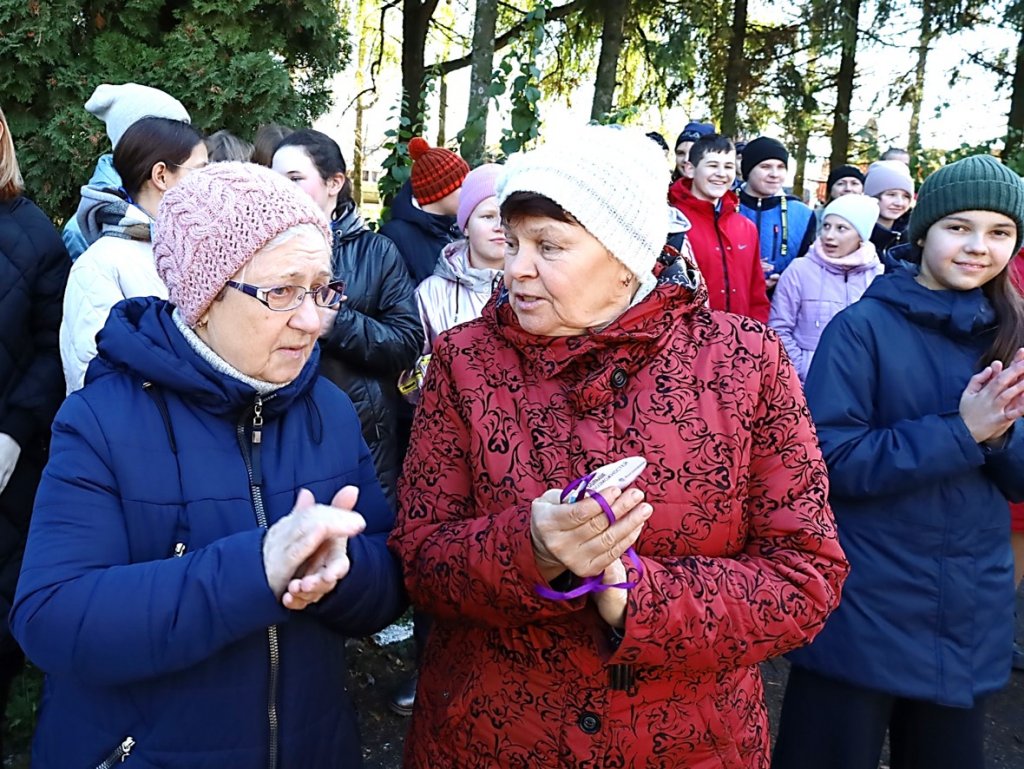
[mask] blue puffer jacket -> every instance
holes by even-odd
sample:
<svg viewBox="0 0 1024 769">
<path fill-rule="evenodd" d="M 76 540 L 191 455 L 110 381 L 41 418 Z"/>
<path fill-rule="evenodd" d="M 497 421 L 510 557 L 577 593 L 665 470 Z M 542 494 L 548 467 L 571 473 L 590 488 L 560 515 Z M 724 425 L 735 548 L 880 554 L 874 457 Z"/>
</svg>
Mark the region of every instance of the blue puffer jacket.
<svg viewBox="0 0 1024 769">
<path fill-rule="evenodd" d="M 839 607 L 812 644 L 789 655 L 793 662 L 827 676 L 872 689 L 949 706 L 970 707 L 978 697 L 1003 687 L 1009 677 L 1013 629 L 1013 586 L 1007 499 L 1024 500 L 1024 421 L 1017 421 L 1004 448 L 992 451 L 975 443 L 957 410 L 961 394 L 993 338 L 995 314 L 979 288 L 970 292 L 932 291 L 920 286 L 909 269 L 876 278 L 861 300 L 839 314 L 825 329 L 807 377 L 806 394 L 829 470 L 832 506 L 851 569 Z"/>
<path fill-rule="evenodd" d="M 762 261 L 772 264 L 771 275 L 781 274 L 794 259 L 805 255 L 815 238 L 817 223 L 813 211 L 796 197 L 779 195 L 771 198 L 759 198 L 749 194 L 744 187 L 740 192 L 740 213 L 754 223 L 758 230 Z M 782 254 L 783 232 L 785 236 L 786 253 Z M 783 223 L 783 203 L 785 207 L 785 223 Z"/>
<path fill-rule="evenodd" d="M 393 523 L 350 401 L 338 388 L 318 376 L 315 352 L 296 381 L 264 398 L 262 440 L 257 451 L 250 435 L 255 391 L 217 372 L 194 351 L 174 323 L 168 303 L 146 297 L 119 302 L 99 337 L 99 356 L 90 367 L 87 386 L 67 399 L 55 420 L 51 457 L 41 482 L 11 621 L 15 637 L 48 677 L 31 762 L 38 769 L 98 766 L 131 737 L 130 769 L 165 767 L 266 769 L 275 738 L 280 767 L 347 769 L 361 765 L 355 713 L 347 695 L 344 636 L 362 636 L 389 624 L 403 608 L 399 568 L 384 544 Z M 261 497 L 270 524 L 289 513 L 300 488 L 307 488 L 324 504 L 346 483 L 361 488 L 357 509 L 368 521 L 365 533 L 349 541 L 351 572 L 328 597 L 303 612 L 289 612 L 274 597 L 265 578 L 256 500 Z"/>
</svg>

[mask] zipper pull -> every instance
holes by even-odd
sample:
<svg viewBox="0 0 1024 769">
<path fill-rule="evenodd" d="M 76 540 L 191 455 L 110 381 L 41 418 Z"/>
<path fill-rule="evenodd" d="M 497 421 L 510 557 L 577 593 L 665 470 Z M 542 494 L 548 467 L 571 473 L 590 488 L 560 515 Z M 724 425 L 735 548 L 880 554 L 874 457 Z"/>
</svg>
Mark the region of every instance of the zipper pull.
<svg viewBox="0 0 1024 769">
<path fill-rule="evenodd" d="M 135 744 L 135 740 L 131 736 L 127 736 L 120 746 L 122 753 L 119 762 L 124 763 L 127 759 Z"/>
<path fill-rule="evenodd" d="M 184 542 L 179 542 L 174 545 L 173 556 L 176 557 L 181 557 L 185 554 L 186 550 L 186 546 Z"/>
<path fill-rule="evenodd" d="M 252 444 L 260 444 L 262 440 L 262 428 L 263 424 L 262 411 L 262 400 L 261 396 L 257 395 L 254 407 L 254 412 L 252 424 Z"/>
</svg>

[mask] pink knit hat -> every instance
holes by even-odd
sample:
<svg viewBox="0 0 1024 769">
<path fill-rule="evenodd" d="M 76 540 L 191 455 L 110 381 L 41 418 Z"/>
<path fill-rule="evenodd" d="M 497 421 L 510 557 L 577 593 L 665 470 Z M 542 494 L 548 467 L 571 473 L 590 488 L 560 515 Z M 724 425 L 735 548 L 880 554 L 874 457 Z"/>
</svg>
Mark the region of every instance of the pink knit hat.
<svg viewBox="0 0 1024 769">
<path fill-rule="evenodd" d="M 153 227 L 152 241 L 157 272 L 168 288 L 170 301 L 177 306 L 190 326 L 194 326 L 233 275 L 273 238 L 294 226 L 309 223 L 318 225 L 330 244 L 330 230 L 325 216 L 309 196 L 292 182 L 267 168 L 252 163 L 220 162 L 190 173 L 163 196 Z"/>
<path fill-rule="evenodd" d="M 483 200 L 496 195 L 495 191 L 497 180 L 503 170 L 503 166 L 497 164 L 489 163 L 476 167 L 469 172 L 462 184 L 456 220 L 459 231 L 463 232 L 472 213 Z"/>
</svg>

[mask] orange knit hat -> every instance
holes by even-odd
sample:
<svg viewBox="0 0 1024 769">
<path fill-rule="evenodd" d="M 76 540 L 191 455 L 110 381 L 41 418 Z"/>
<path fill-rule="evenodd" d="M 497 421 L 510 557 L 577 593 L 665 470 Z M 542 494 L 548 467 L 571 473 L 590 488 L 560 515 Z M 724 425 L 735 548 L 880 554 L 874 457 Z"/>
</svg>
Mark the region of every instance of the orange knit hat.
<svg viewBox="0 0 1024 769">
<path fill-rule="evenodd" d="M 460 187 L 469 171 L 469 165 L 455 153 L 447 149 L 438 147 L 430 147 L 426 140 L 420 137 L 414 137 L 408 144 L 409 153 L 413 160 L 411 176 L 412 193 L 420 205 L 428 204 L 439 200 Z"/>
</svg>

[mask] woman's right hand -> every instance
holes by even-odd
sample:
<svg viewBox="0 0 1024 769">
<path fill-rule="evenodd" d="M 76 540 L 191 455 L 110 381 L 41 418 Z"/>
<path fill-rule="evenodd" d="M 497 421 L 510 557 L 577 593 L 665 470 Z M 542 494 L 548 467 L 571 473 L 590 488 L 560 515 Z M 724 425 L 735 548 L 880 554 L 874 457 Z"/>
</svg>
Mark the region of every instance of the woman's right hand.
<svg viewBox="0 0 1024 769">
<path fill-rule="evenodd" d="M 276 598 L 282 599 L 294 576 L 304 577 L 316 573 L 326 582 L 336 582 L 344 577 L 350 565 L 347 555 L 347 540 L 360 534 L 365 528 L 365 521 L 358 513 L 335 506 L 317 505 L 311 492 L 303 488 L 299 493 L 295 506 L 291 512 L 268 528 L 263 545 L 263 562 L 268 583 Z M 316 554 L 316 563 L 306 563 Z"/>
<path fill-rule="evenodd" d="M 610 525 L 606 515 L 594 499 L 587 497 L 573 504 L 560 503 L 560 490 L 550 490 L 533 501 L 531 512 L 531 536 L 536 562 L 543 577 L 549 582 L 567 570 L 579 577 L 596 576 L 621 557 L 636 540 L 654 509 L 644 501 L 643 492 L 633 487 L 624 491 L 611 487 L 600 492 L 611 507 L 616 518 L 615 524 Z"/>
<path fill-rule="evenodd" d="M 1014 357 L 1009 366 L 1004 368 L 1000 361 L 995 361 L 971 378 L 960 399 L 959 413 L 972 436 L 979 444 L 997 439 L 1004 435 L 1016 419 L 1024 415 L 1024 347 Z"/>
</svg>

